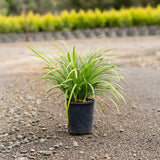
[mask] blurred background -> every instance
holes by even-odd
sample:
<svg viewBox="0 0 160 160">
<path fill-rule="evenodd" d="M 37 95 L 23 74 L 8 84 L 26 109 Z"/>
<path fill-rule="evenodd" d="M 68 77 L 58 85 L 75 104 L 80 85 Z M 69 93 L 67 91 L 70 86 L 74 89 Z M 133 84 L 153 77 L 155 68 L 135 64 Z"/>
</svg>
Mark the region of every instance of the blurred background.
<svg viewBox="0 0 160 160">
<path fill-rule="evenodd" d="M 57 12 L 58 11 L 59 12 L 65 9 L 69 11 L 69 10 L 73 9 L 80 10 L 78 9 L 83 9 L 85 10 L 99 8 L 100 10 L 107 9 L 116 8 L 114 9 L 119 9 L 122 7 L 127 7 L 136 6 L 134 7 L 141 6 L 147 6 L 149 3 L 152 7 L 156 7 L 159 2 L 160 4 L 160 0 L 86 0 L 59 0 L 61 1 L 55 0 L 0 0 L 0 14 L 8 15 L 12 14 L 13 15 L 20 15 L 23 10 L 23 5 L 26 5 L 26 9 L 29 11 L 31 10 L 36 13 L 44 14 L 49 11 L 53 13 Z"/>
<path fill-rule="evenodd" d="M 159 133 L 160 111 L 160 66 L 160 0 L 0 0 L 0 159 L 8 160 L 51 159 L 116 159 L 120 160 L 129 159 L 141 159 L 156 160 L 160 159 L 160 138 Z M 67 135 L 64 115 L 65 114 L 63 97 L 54 96 L 50 99 L 46 100 L 46 89 L 51 87 L 51 84 L 45 85 L 41 82 L 29 84 L 40 76 L 39 70 L 43 65 L 28 55 L 32 54 L 27 45 L 46 53 L 57 53 L 53 48 L 53 43 L 63 48 L 63 46 L 58 40 L 62 39 L 66 41 L 70 48 L 76 45 L 76 51 L 80 53 L 88 51 L 88 48 L 103 46 L 106 50 L 111 49 L 109 55 L 117 57 L 113 62 L 118 66 L 124 68 L 126 81 L 125 90 L 129 97 L 133 100 L 135 107 L 128 106 L 124 105 L 120 107 L 122 113 L 115 116 L 109 111 L 105 117 L 100 113 L 100 109 L 97 105 L 95 112 L 95 124 L 94 128 L 95 132 L 89 136 L 84 134 L 82 142 L 76 135 L 71 141 L 71 137 Z M 53 155 L 40 155 L 38 151 L 47 152 L 47 154 L 53 151 Z M 79 147 L 74 148 L 72 140 L 78 141 Z M 82 149 L 83 153 L 78 152 Z"/>
</svg>

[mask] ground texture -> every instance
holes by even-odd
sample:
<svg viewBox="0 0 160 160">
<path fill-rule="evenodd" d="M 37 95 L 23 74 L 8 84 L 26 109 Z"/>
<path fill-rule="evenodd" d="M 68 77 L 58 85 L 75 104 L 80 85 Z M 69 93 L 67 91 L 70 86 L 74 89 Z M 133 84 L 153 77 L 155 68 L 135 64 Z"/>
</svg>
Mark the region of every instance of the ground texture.
<svg viewBox="0 0 160 160">
<path fill-rule="evenodd" d="M 30 81 L 40 76 L 39 69 L 41 65 L 32 59 L 29 55 L 31 53 L 24 43 L 0 44 L 0 160 L 27 160 L 34 159 L 39 160 L 43 159 L 58 160 L 101 160 L 105 159 L 120 160 L 160 160 L 160 70 L 160 37 L 133 37 L 131 38 L 124 38 L 88 40 L 71 40 L 67 42 L 71 46 L 76 45 L 78 50 L 82 49 L 86 45 L 92 47 L 96 45 L 103 45 L 107 49 L 114 48 L 109 52 L 113 55 L 119 56 L 120 60 L 115 60 L 116 64 L 128 70 L 125 74 L 126 81 L 125 88 L 127 94 L 133 101 L 135 105 L 129 104 L 127 106 L 123 105 L 119 107 L 120 113 L 115 116 L 106 108 L 105 111 L 107 115 L 103 115 L 97 105 L 95 104 L 93 129 L 92 134 L 79 136 L 72 136 L 67 133 L 67 129 L 64 105 L 64 97 L 59 97 L 53 96 L 46 100 L 46 90 L 51 85 L 38 82 L 25 87 Z M 41 48 L 51 52 L 52 44 L 55 43 L 59 44 L 59 42 L 36 42 L 28 44 L 36 48 Z"/>
</svg>

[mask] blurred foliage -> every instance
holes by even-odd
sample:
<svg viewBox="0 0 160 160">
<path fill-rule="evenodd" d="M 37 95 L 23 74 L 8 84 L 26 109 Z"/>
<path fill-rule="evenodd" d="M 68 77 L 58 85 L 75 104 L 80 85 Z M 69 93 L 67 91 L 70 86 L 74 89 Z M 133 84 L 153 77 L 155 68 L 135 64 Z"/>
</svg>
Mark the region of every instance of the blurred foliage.
<svg viewBox="0 0 160 160">
<path fill-rule="evenodd" d="M 115 9 L 119 9 L 123 7 L 128 8 L 128 7 L 137 6 L 147 6 L 149 3 L 152 7 L 156 7 L 160 2 L 160 0 L 58 0 L 60 1 L 56 0 L 0 0 L 0 13 L 3 14 L 8 14 L 6 15 L 12 14 L 14 15 L 21 14 L 23 10 L 23 4 L 25 5 L 27 10 L 29 11 L 31 10 L 35 13 L 45 14 L 46 13 L 49 11 L 53 13 L 58 12 L 59 12 L 64 9 L 69 11 L 73 9 L 74 9 L 77 11 L 81 9 L 85 10 L 98 8 L 101 10 L 115 8 Z"/>
<path fill-rule="evenodd" d="M 6 7 L 8 11 L 7 14 L 21 14 L 23 11 L 23 5 L 25 5 L 27 10 L 31 10 L 35 12 L 43 14 L 49 11 L 50 10 L 52 10 L 54 6 L 54 0 L 0 0 L 0 7 L 2 3 L 1 1 L 6 1 L 4 2 L 8 5 Z M 5 7 L 4 5 L 3 9 Z"/>
<path fill-rule="evenodd" d="M 35 14 L 31 11 L 28 13 L 27 18 L 28 27 L 30 32 L 48 31 L 61 30 L 69 30 L 85 28 L 109 27 L 126 27 L 135 26 L 156 25 L 160 25 L 160 6 L 159 4 L 156 8 L 150 7 L 152 6 L 147 6 L 146 8 L 140 7 L 136 8 L 132 7 L 127 9 L 122 7 L 120 10 L 111 9 L 110 11 L 106 10 L 101 11 L 100 9 L 90 10 L 92 9 L 90 9 L 86 11 L 81 9 L 80 11 L 72 10 L 69 12 L 66 10 L 62 11 L 61 14 L 54 13 L 56 14 L 49 13 L 42 15 L 38 14 L 40 13 Z M 25 27 L 24 14 L 19 15 L 21 16 L 11 16 L 0 15 L 0 33 L 12 33 L 25 32 Z"/>
<path fill-rule="evenodd" d="M 2 14 L 6 15 L 7 14 L 9 10 L 7 9 L 9 9 L 8 6 L 8 2 L 7 4 L 6 0 L 0 0 L 0 14 Z"/>
</svg>

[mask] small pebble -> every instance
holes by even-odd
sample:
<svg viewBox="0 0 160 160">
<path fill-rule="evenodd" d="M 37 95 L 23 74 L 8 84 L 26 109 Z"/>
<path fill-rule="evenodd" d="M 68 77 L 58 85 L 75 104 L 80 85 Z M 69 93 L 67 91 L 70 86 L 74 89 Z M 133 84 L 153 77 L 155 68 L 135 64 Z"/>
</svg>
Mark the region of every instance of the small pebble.
<svg viewBox="0 0 160 160">
<path fill-rule="evenodd" d="M 62 141 L 61 143 L 60 141 L 59 146 L 62 147 L 63 145 Z"/>
<path fill-rule="evenodd" d="M 28 160 L 28 158 L 26 157 L 20 157 L 15 160 Z"/>
<path fill-rule="evenodd" d="M 29 159 L 36 159 L 36 157 L 32 156 L 28 156 Z"/>
<path fill-rule="evenodd" d="M 47 128 L 42 128 L 42 131 L 47 131 Z"/>
<path fill-rule="evenodd" d="M 26 137 L 23 141 L 24 143 L 28 143 L 29 141 Z"/>
<path fill-rule="evenodd" d="M 91 156 L 90 155 L 90 160 L 95 160 L 95 157 Z"/>
<path fill-rule="evenodd" d="M 133 153 L 137 153 L 137 151 L 135 150 L 133 150 Z"/>
<path fill-rule="evenodd" d="M 22 154 L 26 154 L 27 152 L 27 150 L 20 150 L 21 155 Z"/>
<path fill-rule="evenodd" d="M 8 147 L 9 150 L 13 148 L 13 145 L 11 145 L 9 146 Z"/>
<path fill-rule="evenodd" d="M 41 99 L 37 99 L 36 101 L 37 105 L 39 105 L 43 102 L 42 101 Z"/>
<path fill-rule="evenodd" d="M 136 157 L 137 155 L 138 154 L 133 154 L 133 157 Z"/>
<path fill-rule="evenodd" d="M 75 141 L 73 141 L 73 145 L 74 147 L 78 147 L 78 143 Z"/>
<path fill-rule="evenodd" d="M 52 150 L 51 151 L 55 149 L 55 148 L 52 147 L 48 149 Z"/>
<path fill-rule="evenodd" d="M 55 135 L 52 137 L 55 139 L 58 137 Z"/>
<path fill-rule="evenodd" d="M 121 129 L 118 131 L 123 132 L 124 132 L 124 129 Z"/>
<path fill-rule="evenodd" d="M 105 154 L 104 158 L 107 159 L 111 159 L 108 154 Z"/>
<path fill-rule="evenodd" d="M 59 144 L 57 144 L 53 147 L 58 148 L 59 148 Z"/>
<path fill-rule="evenodd" d="M 40 139 L 40 143 L 44 143 L 46 140 L 47 139 Z"/>
<path fill-rule="evenodd" d="M 34 135 L 34 133 L 33 132 L 29 132 L 29 135 Z"/>
<path fill-rule="evenodd" d="M 85 152 L 81 151 L 78 153 L 82 154 Z"/>
<path fill-rule="evenodd" d="M 0 145 L 0 150 L 5 150 L 5 149 L 4 145 Z"/>
<path fill-rule="evenodd" d="M 156 110 L 158 111 L 156 112 L 160 112 L 160 108 Z"/>
<path fill-rule="evenodd" d="M 32 149 L 29 151 L 34 152 L 35 152 L 35 149 Z"/>
<path fill-rule="evenodd" d="M 17 137 L 18 139 L 22 139 L 23 137 L 23 136 L 19 134 Z"/>
<path fill-rule="evenodd" d="M 48 139 L 52 139 L 52 137 L 48 135 L 45 137 Z"/>
<path fill-rule="evenodd" d="M 133 105 L 132 109 L 136 109 L 135 105 L 134 107 Z"/>
<path fill-rule="evenodd" d="M 48 156 L 52 154 L 52 151 L 39 151 L 37 152 L 45 156 Z"/>
<path fill-rule="evenodd" d="M 156 51 L 155 54 L 156 56 L 160 56 L 160 51 Z"/>
<path fill-rule="evenodd" d="M 14 136 L 12 139 L 12 142 L 15 142 L 16 140 L 16 138 Z"/>
<path fill-rule="evenodd" d="M 21 144 L 18 140 L 14 145 L 15 147 L 19 147 Z"/>
</svg>

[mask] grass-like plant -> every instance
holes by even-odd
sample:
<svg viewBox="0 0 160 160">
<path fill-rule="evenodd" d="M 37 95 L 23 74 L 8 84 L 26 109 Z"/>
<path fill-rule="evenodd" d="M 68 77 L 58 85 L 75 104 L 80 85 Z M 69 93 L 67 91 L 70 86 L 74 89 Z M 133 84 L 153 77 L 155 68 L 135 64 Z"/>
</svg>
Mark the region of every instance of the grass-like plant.
<svg viewBox="0 0 160 160">
<path fill-rule="evenodd" d="M 112 109 L 101 97 L 105 97 L 109 99 L 116 107 L 118 102 L 125 101 L 122 90 L 123 90 L 122 86 L 118 82 L 123 81 L 123 77 L 121 74 L 121 69 L 111 63 L 113 58 L 109 56 L 105 53 L 109 50 L 105 50 L 101 47 L 92 49 L 87 52 L 78 54 L 75 47 L 71 50 L 69 48 L 66 43 L 62 41 L 66 48 L 66 50 L 64 50 L 60 47 L 56 45 L 53 45 L 60 51 L 53 55 L 51 55 L 43 52 L 29 47 L 35 54 L 33 55 L 41 58 L 45 63 L 45 67 L 42 69 L 46 71 L 40 79 L 44 79 L 53 84 L 53 86 L 47 91 L 50 95 L 54 94 L 54 88 L 58 88 L 60 92 L 65 94 L 65 102 L 67 121 L 68 123 L 68 111 L 70 102 L 82 102 L 90 101 L 96 98 L 98 101 L 98 103 L 104 113 L 104 111 L 102 106 L 102 102 L 103 103 L 112 110 Z"/>
</svg>

